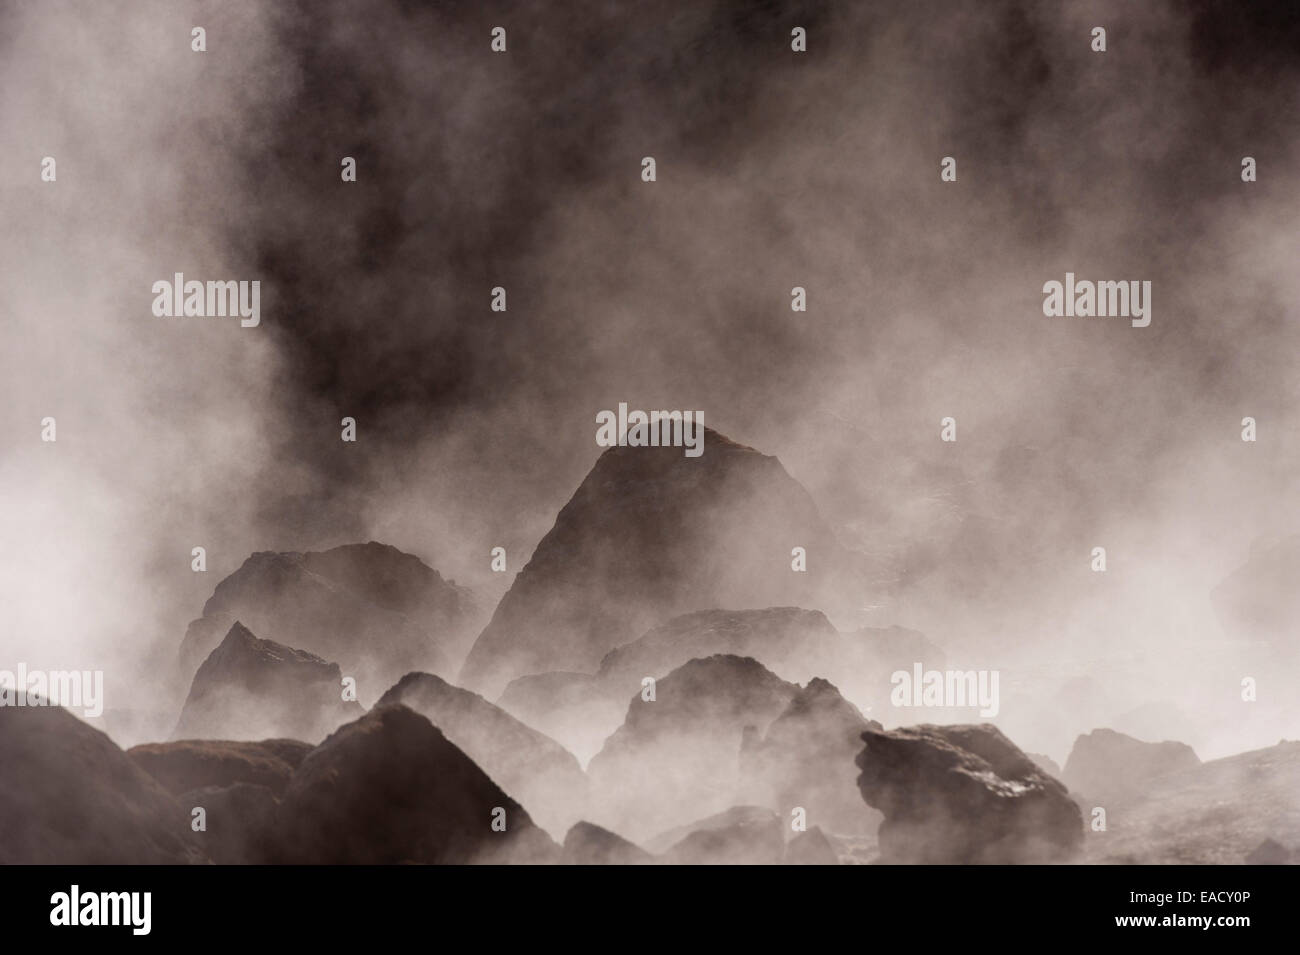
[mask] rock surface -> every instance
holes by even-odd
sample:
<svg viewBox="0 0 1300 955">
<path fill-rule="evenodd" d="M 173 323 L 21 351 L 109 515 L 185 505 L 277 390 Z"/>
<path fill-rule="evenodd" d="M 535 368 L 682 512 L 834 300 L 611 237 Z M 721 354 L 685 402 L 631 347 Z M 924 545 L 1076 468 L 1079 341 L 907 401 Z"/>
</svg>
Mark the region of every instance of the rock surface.
<svg viewBox="0 0 1300 955">
<path fill-rule="evenodd" d="M 747 726 L 766 727 L 782 713 L 798 693 L 798 687 L 777 677 L 754 659 L 723 655 L 690 661 L 657 682 L 653 703 L 636 694 L 627 707 L 625 720 L 587 767 L 602 822 L 635 840 L 734 805 L 742 740 Z"/>
<path fill-rule="evenodd" d="M 453 677 L 485 617 L 472 592 L 443 577 L 414 556 L 374 541 L 317 552 L 254 552 L 238 570 L 218 583 L 200 618 L 190 624 L 180 649 L 181 668 L 190 674 L 219 643 L 237 619 L 251 630 L 336 662 L 358 680 L 359 699 L 368 703 L 405 673 L 416 669 Z"/>
<path fill-rule="evenodd" d="M 128 750 L 127 755 L 172 794 L 177 794 L 208 787 L 224 788 L 239 783 L 260 785 L 277 794 L 283 791 L 293 770 L 313 747 L 309 744 L 289 739 L 271 739 L 257 742 L 221 740 L 186 740 L 163 743 L 140 744 Z"/>
<path fill-rule="evenodd" d="M 576 758 L 556 741 L 535 730 L 473 692 L 456 687 L 429 673 L 409 673 L 381 697 L 379 705 L 401 702 L 427 718 L 507 792 L 519 798 L 537 822 L 552 831 L 561 833 L 584 813 L 589 783 Z"/>
<path fill-rule="evenodd" d="M 656 860 L 649 853 L 627 840 L 601 827 L 584 821 L 576 823 L 565 836 L 562 852 L 562 863 L 570 865 L 638 865 L 655 864 Z"/>
<path fill-rule="evenodd" d="M 785 846 L 784 863 L 788 865 L 836 865 L 840 863 L 838 856 L 828 839 L 819 827 L 815 826 L 806 831 L 797 834 Z"/>
<path fill-rule="evenodd" d="M 1083 845 L 1083 816 L 1062 784 L 1042 771 L 995 727 L 984 724 L 948 726 L 925 725 L 888 731 L 870 730 L 861 734 L 865 745 L 855 761 L 861 770 L 858 780 L 863 799 L 885 814 L 879 832 L 881 861 L 888 863 L 965 864 L 1053 863 L 1070 861 Z"/>
<path fill-rule="evenodd" d="M 362 714 L 357 701 L 344 701 L 340 666 L 303 651 L 259 638 L 237 621 L 224 639 L 197 670 L 172 739 L 257 739 L 282 736 L 315 744 L 341 724 Z"/>
<path fill-rule="evenodd" d="M 789 704 L 761 736 L 756 730 L 743 741 L 741 756 L 741 789 L 747 798 L 785 814 L 786 819 L 796 806 L 805 809 L 808 826 L 820 826 L 838 834 L 875 834 L 882 818 L 879 812 L 864 805 L 856 783 L 855 757 L 861 746 L 861 734 L 868 730 L 881 730 L 881 724 L 868 720 L 827 681 L 816 678 L 797 691 Z"/>
<path fill-rule="evenodd" d="M 279 805 L 280 861 L 302 864 L 480 863 L 485 862 L 541 863 L 557 861 L 560 848 L 534 825 L 528 813 L 423 716 L 404 706 L 391 704 L 376 708 L 338 730 L 306 756 L 294 773 Z M 494 831 L 492 825 L 496 809 L 505 809 L 505 831 Z"/>
<path fill-rule="evenodd" d="M 1061 777 L 1071 791 L 1094 800 L 1109 800 L 1141 793 L 1155 777 L 1196 767 L 1201 763 L 1191 747 L 1179 742 L 1146 742 L 1109 729 L 1100 729 L 1077 737 Z"/>
<path fill-rule="evenodd" d="M 542 539 L 472 648 L 458 682 L 495 698 L 515 677 L 558 671 L 593 673 L 604 655 L 656 625 L 682 613 L 718 607 L 815 606 L 833 613 L 845 604 L 844 593 L 863 593 L 864 575 L 857 558 L 841 548 L 807 493 L 773 458 L 706 429 L 702 457 L 686 458 L 681 447 L 613 447 L 605 451 Z M 791 572 L 791 551 L 797 545 L 807 550 L 807 572 Z"/>
<path fill-rule="evenodd" d="M 81 865 L 202 863 L 208 861 L 190 834 L 189 818 L 176 799 L 103 734 L 60 707 L 0 707 L 0 864 Z"/>
<path fill-rule="evenodd" d="M 680 865 L 772 865 L 781 863 L 785 850 L 783 821 L 776 813 L 761 807 L 739 806 L 660 836 L 655 841 L 656 845 L 671 842 L 663 856 L 665 863 Z"/>
</svg>

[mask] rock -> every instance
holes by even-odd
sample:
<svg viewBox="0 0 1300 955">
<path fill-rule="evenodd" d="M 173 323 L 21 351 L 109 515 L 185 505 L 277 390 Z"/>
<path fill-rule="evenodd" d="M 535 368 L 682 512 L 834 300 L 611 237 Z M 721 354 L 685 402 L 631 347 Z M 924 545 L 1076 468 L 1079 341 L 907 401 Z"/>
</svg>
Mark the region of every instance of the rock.
<svg viewBox="0 0 1300 955">
<path fill-rule="evenodd" d="M 760 807 L 740 806 L 656 838 L 655 843 L 660 844 L 677 836 L 664 855 L 665 863 L 680 865 L 759 865 L 780 864 L 784 853 L 784 823 L 776 813 Z"/>
<path fill-rule="evenodd" d="M 881 860 L 887 863 L 966 864 L 1052 863 L 1069 861 L 1080 849 L 1083 838 L 1082 815 L 1062 784 L 1046 774 L 991 724 L 947 726 L 925 725 L 888 731 L 871 730 L 861 734 L 865 746 L 855 761 L 862 771 L 857 780 L 864 800 L 885 814 L 879 833 Z"/>
<path fill-rule="evenodd" d="M 1272 839 L 1267 839 L 1246 857 L 1245 862 L 1251 865 L 1284 865 L 1293 864 L 1296 856 L 1284 846 Z"/>
<path fill-rule="evenodd" d="M 739 778 L 739 756 L 745 726 L 765 727 L 782 713 L 798 693 L 798 687 L 778 678 L 754 659 L 719 655 L 688 662 L 657 682 L 654 702 L 645 702 L 639 693 L 630 700 L 623 723 L 587 766 L 602 822 L 635 840 L 733 805 Z"/>
<path fill-rule="evenodd" d="M 186 864 L 208 861 L 191 836 L 188 816 L 177 801 L 106 736 L 60 707 L 50 706 L 0 707 L 0 856 L 0 864 L 91 865 Z"/>
<path fill-rule="evenodd" d="M 382 696 L 378 704 L 403 703 L 426 717 L 452 742 L 507 791 L 527 805 L 535 821 L 554 832 L 561 832 L 581 816 L 586 806 L 588 781 L 576 758 L 553 739 L 541 734 L 475 693 L 453 686 L 435 675 L 421 673 L 408 674 Z"/>
<path fill-rule="evenodd" d="M 660 677 L 691 659 L 720 654 L 753 657 L 784 680 L 803 684 L 814 678 L 825 678 L 838 685 L 850 683 L 864 699 L 880 698 L 889 691 L 889 677 L 897 668 L 910 670 L 916 661 L 928 666 L 942 666 L 943 654 L 920 633 L 896 627 L 841 633 L 822 612 L 794 607 L 766 607 L 747 610 L 704 610 L 678 616 L 650 630 L 629 643 L 609 651 L 601 660 L 595 679 L 607 691 L 621 698 L 638 688 L 644 676 Z"/>
<path fill-rule="evenodd" d="M 342 676 L 339 666 L 306 652 L 255 637 L 246 627 L 236 621 L 221 644 L 209 656 L 196 673 L 172 739 L 255 739 L 278 736 L 317 742 L 342 723 L 361 714 L 360 704 L 342 699 Z"/>
<path fill-rule="evenodd" d="M 445 579 L 414 556 L 374 541 L 317 552 L 253 553 L 238 570 L 218 583 L 200 618 L 190 624 L 179 651 L 183 671 L 192 672 L 220 642 L 236 620 L 242 621 L 249 629 L 330 660 L 338 661 L 347 675 L 357 678 L 359 698 L 368 703 L 405 673 L 416 669 L 453 677 L 485 617 L 471 591 Z"/>
<path fill-rule="evenodd" d="M 1049 775 L 1060 780 L 1062 774 L 1060 766 L 1056 762 L 1046 755 L 1038 753 L 1027 753 L 1026 755 L 1041 769 Z"/>
<path fill-rule="evenodd" d="M 563 846 L 561 863 L 571 865 L 643 865 L 656 863 L 654 857 L 631 842 L 601 827 L 584 821 L 576 823 L 566 835 Z"/>
<path fill-rule="evenodd" d="M 266 786 L 237 781 L 234 785 L 201 787 L 181 794 L 177 800 L 193 820 L 194 808 L 204 809 L 205 831 L 194 833 L 193 837 L 204 849 L 214 863 L 230 865 L 266 864 L 276 859 L 271 848 L 278 837 L 277 820 L 278 803 L 275 794 Z"/>
<path fill-rule="evenodd" d="M 816 677 L 794 695 L 790 703 L 761 737 L 754 731 L 743 743 L 741 753 L 741 790 L 746 798 L 774 809 L 788 820 L 795 806 L 805 809 L 808 822 L 842 834 L 875 834 L 882 818 L 880 813 L 864 805 L 857 786 L 854 759 L 861 746 L 861 734 L 868 729 L 882 729 L 879 723 L 867 720 L 827 681 Z"/>
<path fill-rule="evenodd" d="M 820 828 L 816 826 L 797 834 L 785 846 L 784 863 L 788 865 L 838 865 L 840 861 L 834 849 Z"/>
<path fill-rule="evenodd" d="M 559 856 L 559 847 L 534 825 L 528 813 L 423 716 L 405 706 L 389 703 L 338 729 L 302 760 L 281 800 L 279 861 L 297 864 L 461 864 L 481 862 L 553 863 Z M 494 809 L 505 809 L 505 831 L 493 831 Z"/>
<path fill-rule="evenodd" d="M 178 795 L 195 789 L 228 787 L 238 783 L 260 785 L 277 794 L 283 791 L 293 770 L 313 747 L 309 744 L 289 739 L 273 739 L 257 742 L 218 740 L 188 740 L 138 745 L 128 750 L 127 755 L 171 793 Z"/>
<path fill-rule="evenodd" d="M 524 722 L 563 744 L 580 759 L 589 760 L 600 748 L 606 738 L 619 726 L 626 711 L 626 694 L 610 695 L 593 675 L 565 672 L 552 672 L 520 677 L 508 683 L 497 704 Z"/>
<path fill-rule="evenodd" d="M 941 667 L 944 655 L 920 634 L 897 627 L 842 633 L 821 612 L 791 607 L 770 607 L 750 610 L 705 610 L 677 616 L 604 655 L 595 674 L 548 673 L 518 678 L 506 687 L 499 704 L 557 738 L 581 757 L 592 755 L 621 722 L 629 695 L 639 691 L 643 677 L 662 677 L 691 659 L 720 654 L 753 657 L 784 680 L 802 684 L 818 676 L 841 686 L 847 680 L 853 691 L 844 694 L 864 701 L 888 697 L 891 673 L 900 668 L 910 670 L 915 662 Z"/>
<path fill-rule="evenodd" d="M 1098 800 L 1124 799 L 1141 793 L 1154 777 L 1199 766 L 1201 762 L 1191 747 L 1179 742 L 1145 742 L 1109 729 L 1098 729 L 1077 738 L 1068 758 L 1061 778 L 1073 792 Z"/>
<path fill-rule="evenodd" d="M 1149 779 L 1142 791 L 1107 813 L 1107 832 L 1087 838 L 1088 862 L 1102 863 L 1239 865 L 1266 840 L 1292 846 L 1300 844 L 1300 742 L 1282 742 L 1277 745 L 1210 761 Z"/>
<path fill-rule="evenodd" d="M 775 459 L 706 429 L 703 456 L 688 459 L 679 448 L 612 447 L 602 454 L 514 581 L 471 650 L 458 682 L 493 696 L 519 676 L 559 671 L 593 673 L 606 653 L 678 614 L 715 607 L 817 606 L 830 612 L 855 610 L 841 594 L 864 592 L 864 574 L 857 557 L 841 548 L 807 493 Z M 808 552 L 807 573 L 791 573 L 792 541 Z"/>
</svg>

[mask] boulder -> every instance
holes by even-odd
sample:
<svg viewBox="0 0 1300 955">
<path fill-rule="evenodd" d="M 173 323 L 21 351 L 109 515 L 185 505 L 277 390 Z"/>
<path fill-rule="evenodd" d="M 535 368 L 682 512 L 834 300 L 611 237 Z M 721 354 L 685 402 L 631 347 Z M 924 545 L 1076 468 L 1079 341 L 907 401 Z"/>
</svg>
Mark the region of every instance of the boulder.
<svg viewBox="0 0 1300 955">
<path fill-rule="evenodd" d="M 343 700 L 342 675 L 339 666 L 307 652 L 259 638 L 237 621 L 219 646 L 208 657 L 196 673 L 172 739 L 222 739 L 249 740 L 279 736 L 316 743 L 342 723 L 359 716 L 362 711 L 358 702 Z"/>
<path fill-rule="evenodd" d="M 1062 784 L 1045 773 L 991 724 L 947 726 L 925 725 L 888 731 L 872 730 L 862 733 L 864 747 L 855 760 L 861 771 L 857 781 L 864 800 L 885 815 L 878 834 L 883 863 L 965 864 L 1052 863 L 1070 861 L 1081 848 L 1084 832 L 1081 812 Z"/>
</svg>

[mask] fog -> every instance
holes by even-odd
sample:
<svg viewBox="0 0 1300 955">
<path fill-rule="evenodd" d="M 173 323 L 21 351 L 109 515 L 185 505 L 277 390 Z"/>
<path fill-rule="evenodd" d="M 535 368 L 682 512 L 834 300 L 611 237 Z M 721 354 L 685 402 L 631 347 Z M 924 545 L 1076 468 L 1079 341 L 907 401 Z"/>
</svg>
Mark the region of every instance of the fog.
<svg viewBox="0 0 1300 955">
<path fill-rule="evenodd" d="M 846 545 L 890 565 L 897 581 L 836 626 L 894 623 L 924 632 L 955 666 L 1003 670 L 1002 726 L 1017 743 L 1063 762 L 1073 736 L 1151 703 L 1191 713 L 1170 722 L 1133 717 L 1137 735 L 1182 732 L 1205 759 L 1296 735 L 1296 706 L 1268 679 L 1295 661 L 1224 630 L 1208 596 L 1260 539 L 1298 531 L 1296 418 L 1297 28 L 1282 4 L 929 3 L 879 5 L 593 4 L 357 2 L 107 3 L 0 5 L 3 390 L 0 456 L 0 661 L 105 670 L 109 709 L 168 709 L 173 717 L 189 677 L 171 670 L 180 639 L 215 585 L 255 550 L 309 550 L 375 538 L 412 553 L 494 604 L 596 460 L 595 413 L 617 406 L 703 409 L 711 428 L 781 459 Z M 152 316 L 151 282 L 183 271 L 189 278 L 261 280 L 263 322 Z M 1042 285 L 1069 272 L 1090 280 L 1151 280 L 1153 322 L 1043 316 Z M 1261 700 L 1243 716 L 1239 680 L 1261 677 Z M 489 551 L 505 546 L 511 574 L 490 573 Z M 790 53 L 791 27 L 808 28 L 808 53 Z M 488 50 L 494 25 L 508 28 L 508 54 Z M 886 700 L 854 701 L 891 726 Z M 341 157 L 357 158 L 358 182 L 340 182 Z M 357 419 L 358 442 L 339 441 L 341 417 Z M 791 312 L 791 287 L 807 288 L 808 312 Z M 1258 160 L 1259 181 L 1241 182 L 1241 157 Z M 192 547 L 207 548 L 207 573 L 190 571 Z M 656 157 L 657 182 L 640 181 L 641 157 Z M 57 182 L 40 181 L 41 157 L 57 159 Z M 1258 420 L 1258 442 L 1239 440 L 1244 416 Z M 57 443 L 39 440 L 44 416 L 57 418 Z M 942 157 L 957 159 L 957 182 L 940 182 Z M 191 27 L 206 28 L 207 52 L 190 51 Z M 508 311 L 489 309 L 492 287 L 507 288 Z M 939 441 L 944 416 L 957 419 L 957 442 Z M 1104 55 L 1088 48 L 1096 25 L 1108 29 Z M 1089 569 L 1095 546 L 1107 548 L 1107 573 Z"/>
</svg>

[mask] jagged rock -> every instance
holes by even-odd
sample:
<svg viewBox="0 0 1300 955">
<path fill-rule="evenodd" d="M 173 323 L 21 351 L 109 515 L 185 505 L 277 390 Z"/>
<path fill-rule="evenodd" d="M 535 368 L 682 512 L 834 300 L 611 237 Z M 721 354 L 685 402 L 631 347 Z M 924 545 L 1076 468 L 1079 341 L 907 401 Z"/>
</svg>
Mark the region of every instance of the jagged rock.
<svg viewBox="0 0 1300 955">
<path fill-rule="evenodd" d="M 654 857 L 631 842 L 599 826 L 584 821 L 576 823 L 568 832 L 564 841 L 561 860 L 563 864 L 576 865 L 642 865 L 655 863 Z"/>
<path fill-rule="evenodd" d="M 50 706 L 0 707 L 0 864 L 91 865 L 206 863 L 207 859 L 190 835 L 189 818 L 177 801 L 106 736 L 60 707 Z"/>
<path fill-rule="evenodd" d="M 839 857 L 820 828 L 816 826 L 797 834 L 785 846 L 784 863 L 788 865 L 839 865 Z"/>
<path fill-rule="evenodd" d="M 723 655 L 688 662 L 657 682 L 654 703 L 634 695 L 627 709 L 625 721 L 587 766 L 602 817 L 612 828 L 636 839 L 732 805 L 739 778 L 739 755 L 745 726 L 767 726 L 782 713 L 798 693 L 798 687 L 778 678 L 754 659 Z"/>
<path fill-rule="evenodd" d="M 631 642 L 606 653 L 596 674 L 596 681 L 623 697 L 637 687 L 644 676 L 659 677 L 689 660 L 715 654 L 753 657 L 784 680 L 803 684 L 818 676 L 835 682 L 850 681 L 866 699 L 878 696 L 889 687 L 889 674 L 900 668 L 910 669 L 916 661 L 932 667 L 942 664 L 942 653 L 921 634 L 901 628 L 864 629 L 850 633 L 838 631 L 821 611 L 789 607 L 769 607 L 747 610 L 703 610 L 679 616 L 649 630 Z"/>
<path fill-rule="evenodd" d="M 1267 839 L 1246 857 L 1245 862 L 1252 865 L 1282 865 L 1293 864 L 1296 856 L 1284 846 L 1272 839 Z"/>
<path fill-rule="evenodd" d="M 390 703 L 342 727 L 306 756 L 294 773 L 281 801 L 279 861 L 300 864 L 358 864 L 511 862 L 522 863 L 555 862 L 560 848 L 532 823 L 528 813 L 423 716 L 404 706 Z M 506 831 L 493 831 L 494 809 L 505 809 Z"/>
<path fill-rule="evenodd" d="M 228 787 L 238 783 L 261 785 L 276 793 L 283 791 L 293 770 L 313 747 L 309 744 L 289 739 L 271 739 L 257 742 L 218 740 L 186 740 L 162 743 L 141 744 L 128 750 L 127 755 L 171 793 L 178 795 L 195 789 Z"/>
<path fill-rule="evenodd" d="M 786 681 L 804 683 L 816 677 L 827 678 L 840 687 L 849 682 L 845 695 L 865 701 L 888 696 L 890 675 L 899 668 L 910 670 L 916 661 L 928 666 L 942 666 L 943 655 L 919 633 L 895 627 L 842 633 L 821 612 L 791 607 L 769 607 L 750 610 L 707 610 L 681 615 L 653 628 L 631 642 L 607 652 L 595 674 L 546 673 L 514 680 L 498 702 L 522 719 L 549 732 L 582 756 L 595 752 L 600 742 L 620 724 L 629 694 L 639 691 L 643 677 L 660 677 L 690 660 L 720 653 L 752 657 Z"/>
<path fill-rule="evenodd" d="M 1098 800 L 1120 799 L 1137 795 L 1154 777 L 1199 766 L 1200 760 L 1188 745 L 1178 742 L 1147 742 L 1107 729 L 1098 729 L 1077 738 L 1068 758 L 1061 778 L 1072 791 Z"/>
<path fill-rule="evenodd" d="M 861 746 L 861 734 L 868 729 L 881 729 L 880 724 L 867 719 L 827 681 L 816 677 L 796 693 L 789 704 L 761 737 L 755 729 L 741 743 L 741 789 L 746 797 L 788 815 L 794 807 L 803 807 L 809 821 L 837 833 L 852 834 L 875 834 L 882 818 L 880 813 L 864 805 L 857 786 L 854 759 Z"/>
<path fill-rule="evenodd" d="M 666 863 L 680 865 L 751 865 L 780 864 L 784 853 L 784 823 L 776 813 L 762 807 L 740 806 L 663 835 L 655 839 L 655 844 L 671 843 L 663 858 Z"/>
<path fill-rule="evenodd" d="M 204 849 L 214 863 L 228 865 L 265 864 L 275 859 L 271 848 L 278 836 L 277 821 L 278 802 L 274 793 L 266 786 L 243 782 L 237 782 L 228 786 L 210 786 L 198 788 L 181 794 L 177 800 L 192 819 L 195 808 L 203 808 L 205 829 L 192 836 Z"/>
<path fill-rule="evenodd" d="M 863 576 L 856 557 L 843 549 L 822 519 L 807 492 L 772 458 L 706 429 L 702 457 L 686 458 L 680 448 L 614 447 L 604 451 L 507 592 L 468 656 L 458 682 L 495 697 L 516 677 L 558 671 L 593 673 L 604 655 L 661 622 L 686 612 L 715 607 L 818 606 L 832 613 L 845 604 L 843 594 L 863 592 Z M 798 545 L 808 553 L 807 573 L 791 573 L 791 548 Z"/>
<path fill-rule="evenodd" d="M 1043 772 L 992 724 L 948 726 L 925 725 L 888 731 L 871 730 L 861 734 L 865 746 L 855 761 L 862 771 L 858 779 L 864 801 L 885 813 L 878 838 L 882 861 L 889 863 L 961 864 L 1045 863 L 1069 861 L 1079 849 L 1083 838 L 1082 814 L 1061 783 Z"/>
<path fill-rule="evenodd" d="M 380 699 L 379 704 L 403 703 L 426 717 L 503 788 L 526 804 L 537 823 L 554 832 L 560 832 L 584 813 L 589 783 L 576 758 L 557 742 L 530 727 L 473 692 L 456 687 L 429 673 L 408 673 Z"/>
<path fill-rule="evenodd" d="M 238 622 L 198 669 L 172 739 L 256 739 L 279 735 L 314 743 L 362 711 L 357 701 L 344 701 L 340 667 L 312 654 L 271 641 L 260 639 Z"/>
<path fill-rule="evenodd" d="M 190 624 L 179 651 L 182 670 L 190 673 L 218 645 L 236 619 L 242 621 L 250 630 L 337 662 L 357 680 L 360 699 L 368 702 L 405 673 L 416 669 L 453 677 L 483 621 L 484 612 L 470 591 L 446 579 L 414 556 L 374 541 L 319 552 L 253 553 L 238 570 L 218 583 L 200 618 Z"/>
</svg>

